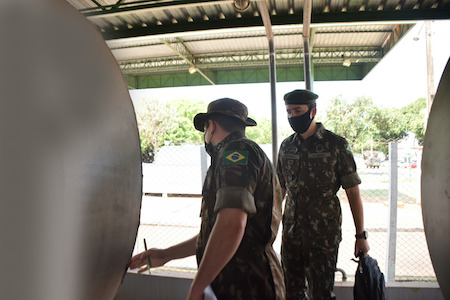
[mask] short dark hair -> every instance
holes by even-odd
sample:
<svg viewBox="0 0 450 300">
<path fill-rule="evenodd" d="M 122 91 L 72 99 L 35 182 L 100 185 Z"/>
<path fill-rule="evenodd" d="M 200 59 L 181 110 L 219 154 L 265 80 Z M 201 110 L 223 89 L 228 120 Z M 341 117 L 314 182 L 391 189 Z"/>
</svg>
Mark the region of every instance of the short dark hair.
<svg viewBox="0 0 450 300">
<path fill-rule="evenodd" d="M 219 114 L 211 114 L 207 119 L 205 123 L 207 128 L 209 127 L 209 123 L 208 120 L 212 120 L 216 122 L 221 128 L 230 133 L 235 132 L 245 133 L 246 124 L 244 123 L 240 120 L 236 118 L 225 115 Z"/>
</svg>

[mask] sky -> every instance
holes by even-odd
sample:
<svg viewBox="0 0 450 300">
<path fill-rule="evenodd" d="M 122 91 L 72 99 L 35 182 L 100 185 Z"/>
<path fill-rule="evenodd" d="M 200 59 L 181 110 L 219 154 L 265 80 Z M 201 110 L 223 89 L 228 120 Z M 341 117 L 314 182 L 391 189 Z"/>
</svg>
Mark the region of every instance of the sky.
<svg viewBox="0 0 450 300">
<path fill-rule="evenodd" d="M 418 22 L 376 66 L 369 73 L 362 81 L 314 81 L 312 90 L 320 96 L 317 102 L 318 111 L 324 110 L 329 100 L 337 96 L 351 101 L 360 96 L 371 97 L 377 105 L 400 108 L 422 97 L 427 97 L 427 65 L 425 27 L 424 22 Z M 247 105 L 250 114 L 256 117 L 271 118 L 270 83 L 258 83 L 256 84 L 216 85 L 196 87 L 183 87 L 134 90 L 129 90 L 133 101 L 143 99 L 157 99 L 161 101 L 169 101 L 173 99 L 184 99 L 201 100 L 207 103 L 219 98 L 228 97 L 236 99 Z M 435 79 L 435 89 L 437 89 L 440 78 L 450 55 L 450 21 L 432 21 L 431 28 L 432 51 Z M 283 95 L 291 90 L 305 88 L 304 82 L 276 83 L 277 113 L 280 126 L 288 126 L 284 107 Z"/>
</svg>

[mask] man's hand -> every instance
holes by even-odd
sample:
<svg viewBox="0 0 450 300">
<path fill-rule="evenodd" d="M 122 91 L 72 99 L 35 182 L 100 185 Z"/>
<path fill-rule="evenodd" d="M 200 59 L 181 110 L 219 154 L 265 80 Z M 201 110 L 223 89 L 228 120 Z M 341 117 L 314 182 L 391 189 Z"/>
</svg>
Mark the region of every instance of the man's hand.
<svg viewBox="0 0 450 300">
<path fill-rule="evenodd" d="M 149 259 L 151 267 L 159 267 L 174 259 L 184 258 L 195 254 L 196 246 L 196 242 L 199 235 L 195 235 L 195 236 L 187 240 L 175 245 L 165 249 L 161 249 L 153 248 L 136 255 L 131 258 L 130 265 L 130 269 L 135 269 L 147 265 L 147 259 Z M 138 272 L 140 273 L 144 272 L 148 269 L 143 269 Z"/>
<path fill-rule="evenodd" d="M 368 252 L 370 249 L 369 245 L 366 239 L 356 239 L 355 246 L 355 251 L 354 253 L 355 257 L 359 257 L 358 256 L 359 251 L 362 251 L 364 256 L 365 257 L 366 257 Z"/>
<path fill-rule="evenodd" d="M 192 285 L 191 288 L 187 297 L 186 300 L 202 300 L 204 299 L 204 295 L 203 291 L 197 291 L 193 290 L 193 289 Z"/>
<path fill-rule="evenodd" d="M 163 265 L 169 261 L 170 260 L 168 257 L 166 249 L 159 249 L 153 248 L 136 255 L 132 257 L 129 268 L 132 269 L 140 268 L 146 265 L 147 265 L 147 257 L 149 258 L 151 266 L 149 267 L 158 267 Z M 146 271 L 148 269 L 143 269 L 138 271 L 138 273 L 141 273 Z"/>
</svg>

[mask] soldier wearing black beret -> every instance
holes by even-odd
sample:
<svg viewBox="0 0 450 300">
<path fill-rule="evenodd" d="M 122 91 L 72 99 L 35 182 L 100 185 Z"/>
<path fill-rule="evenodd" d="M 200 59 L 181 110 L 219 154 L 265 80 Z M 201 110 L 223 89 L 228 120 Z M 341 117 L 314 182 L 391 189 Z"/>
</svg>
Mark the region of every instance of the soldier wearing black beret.
<svg viewBox="0 0 450 300">
<path fill-rule="evenodd" d="M 361 182 L 356 170 L 356 166 L 350 146 L 344 138 L 325 129 L 321 123 L 314 121 L 317 112 L 316 103 L 318 95 L 308 90 L 299 89 L 285 94 L 284 99 L 289 123 L 295 132 L 283 141 L 280 148 L 277 167 L 277 172 L 286 202 L 283 219 L 282 258 L 286 289 L 286 299 L 307 299 L 307 293 L 310 299 L 334 299 L 333 287 L 339 244 L 341 240 L 341 221 L 342 217 L 340 203 L 336 194 L 340 187 L 345 190 L 350 203 L 356 230 L 355 257 L 361 250 L 365 256 L 369 250 L 364 224 L 363 207 L 358 186 Z M 308 282 L 309 291 L 306 284 Z"/>
</svg>

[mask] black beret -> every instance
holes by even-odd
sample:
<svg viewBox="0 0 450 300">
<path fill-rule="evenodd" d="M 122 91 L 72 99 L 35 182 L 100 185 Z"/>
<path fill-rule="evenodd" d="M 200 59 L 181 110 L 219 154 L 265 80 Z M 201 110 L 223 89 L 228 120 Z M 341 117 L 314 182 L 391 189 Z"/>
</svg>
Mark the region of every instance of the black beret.
<svg viewBox="0 0 450 300">
<path fill-rule="evenodd" d="M 284 98 L 285 104 L 303 104 L 307 105 L 315 103 L 315 102 L 318 97 L 318 95 L 308 90 L 304 89 L 299 89 L 288 93 L 284 95 Z"/>
</svg>

